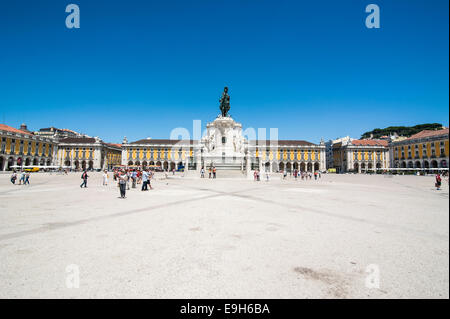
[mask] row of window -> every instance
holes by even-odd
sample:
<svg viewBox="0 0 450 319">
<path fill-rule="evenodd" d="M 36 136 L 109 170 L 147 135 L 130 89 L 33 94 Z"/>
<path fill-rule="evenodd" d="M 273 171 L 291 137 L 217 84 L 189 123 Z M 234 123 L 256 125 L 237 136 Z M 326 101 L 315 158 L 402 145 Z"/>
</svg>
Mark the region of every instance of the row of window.
<svg viewBox="0 0 450 319">
<path fill-rule="evenodd" d="M 428 150 L 424 149 L 422 151 L 422 157 L 427 157 L 427 151 Z M 440 151 L 441 156 L 445 156 L 445 149 L 443 148 L 441 148 Z M 436 156 L 436 152 L 434 148 L 432 148 L 431 151 L 431 156 Z M 419 152 L 417 149 L 415 152 L 415 157 L 419 157 Z M 402 149 L 401 155 L 403 159 L 405 157 L 405 153 Z M 412 153 L 410 150 L 408 153 L 408 157 L 410 158 L 412 157 Z M 397 158 L 397 153 L 396 156 Z"/>
<path fill-rule="evenodd" d="M 151 148 L 149 149 L 142 149 L 143 152 L 147 152 L 148 151 L 152 152 L 157 151 L 162 151 L 167 152 L 168 150 L 167 148 L 161 149 L 160 148 L 156 149 Z M 142 151 L 139 149 L 132 149 L 128 150 L 131 152 L 135 151 L 138 152 Z M 184 149 L 180 148 L 177 150 L 180 152 Z M 190 151 L 193 151 L 193 149 L 190 149 Z M 170 149 L 171 151 L 173 150 L 171 149 Z M 188 150 L 186 149 L 185 149 L 186 151 Z"/>
<path fill-rule="evenodd" d="M 19 153 L 19 155 L 33 155 L 38 155 L 39 151 L 39 144 L 36 144 L 35 151 L 36 152 L 32 153 L 32 141 L 28 141 L 27 144 L 27 150 L 26 154 L 24 152 L 25 145 L 24 140 L 21 140 L 11 139 L 10 150 L 10 154 L 15 153 L 16 145 L 16 143 L 20 142 Z M 53 146 L 54 145 L 43 143 L 42 146 L 42 151 L 45 152 L 48 144 L 48 150 L 49 148 L 48 154 L 52 154 Z M 1 149 L 1 153 L 6 153 L 6 138 L 2 138 Z"/>
<path fill-rule="evenodd" d="M 441 148 L 441 150 L 444 146 L 444 141 L 440 141 L 439 144 Z M 432 143 L 428 143 L 431 144 L 431 149 L 435 148 L 435 144 L 433 141 Z M 423 143 L 422 146 L 423 149 L 427 148 L 427 147 L 426 143 Z M 410 150 L 411 150 L 411 145 L 408 145 L 407 149 Z M 398 152 L 398 147 L 395 147 L 394 150 L 396 152 Z M 399 148 L 402 150 L 404 150 L 404 148 L 402 147 Z M 416 149 L 418 146 L 420 145 L 416 145 Z"/>
<path fill-rule="evenodd" d="M 298 150 L 300 151 L 283 150 L 279 150 L 281 151 L 272 151 L 272 154 L 276 154 L 274 153 L 281 154 L 295 154 L 293 155 L 302 154 L 310 154 L 313 152 L 310 150 L 302 151 Z M 271 151 L 267 151 L 266 149 L 265 153 L 268 157 Z M 318 151 L 313 151 L 316 156 L 318 155 Z M 256 150 L 259 151 L 257 152 L 262 154 L 265 151 L 260 151 Z"/>
</svg>

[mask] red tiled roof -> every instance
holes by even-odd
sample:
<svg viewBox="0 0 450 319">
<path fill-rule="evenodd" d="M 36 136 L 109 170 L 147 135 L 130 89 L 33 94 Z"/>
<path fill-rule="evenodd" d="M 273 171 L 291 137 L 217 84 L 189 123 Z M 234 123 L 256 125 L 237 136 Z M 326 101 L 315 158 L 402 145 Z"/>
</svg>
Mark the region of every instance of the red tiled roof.
<svg viewBox="0 0 450 319">
<path fill-rule="evenodd" d="M 437 136 L 449 134 L 449 128 L 444 128 L 446 129 L 436 130 L 424 130 L 411 136 L 406 140 L 410 140 L 422 138 Z"/>
<path fill-rule="evenodd" d="M 104 143 L 110 146 L 117 147 L 117 148 L 121 148 L 122 146 L 122 144 L 110 143 Z"/>
<path fill-rule="evenodd" d="M 281 146 L 308 146 L 317 145 L 310 142 L 302 140 L 250 140 L 249 143 L 251 145 L 262 145 L 271 146 L 269 145 L 276 146 L 274 145 Z"/>
<path fill-rule="evenodd" d="M 168 144 L 172 145 L 179 144 L 185 144 L 189 143 L 190 144 L 195 144 L 193 143 L 197 141 L 191 140 L 184 140 L 166 139 L 144 139 L 136 141 L 129 143 L 130 144 L 148 144 L 153 145 Z"/>
<path fill-rule="evenodd" d="M 62 143 L 75 144 L 92 144 L 96 142 L 95 138 L 81 137 L 69 137 L 67 138 L 62 139 L 58 142 Z"/>
<path fill-rule="evenodd" d="M 368 139 L 362 139 L 360 140 L 353 140 L 352 143 L 353 145 L 360 146 L 382 146 L 387 147 L 388 145 L 388 141 L 384 140 Z"/>
<path fill-rule="evenodd" d="M 30 135 L 34 135 L 32 133 L 17 129 L 4 124 L 0 124 L 0 129 L 1 131 L 5 131 L 14 133 Z"/>
</svg>

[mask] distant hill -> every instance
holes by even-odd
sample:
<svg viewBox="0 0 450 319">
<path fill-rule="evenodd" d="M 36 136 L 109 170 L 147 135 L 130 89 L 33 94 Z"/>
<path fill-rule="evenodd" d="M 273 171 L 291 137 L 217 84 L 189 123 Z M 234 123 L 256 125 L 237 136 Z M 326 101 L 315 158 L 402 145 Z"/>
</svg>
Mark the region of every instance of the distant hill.
<svg viewBox="0 0 450 319">
<path fill-rule="evenodd" d="M 400 136 L 406 136 L 408 137 L 419 132 L 423 130 L 436 130 L 442 128 L 442 124 L 436 123 L 430 124 L 422 124 L 414 126 L 394 126 L 388 127 L 383 129 L 377 128 L 373 130 L 362 134 L 361 138 L 370 138 L 372 133 L 374 138 L 378 138 L 382 136 L 388 136 L 391 134 L 396 133 Z"/>
</svg>

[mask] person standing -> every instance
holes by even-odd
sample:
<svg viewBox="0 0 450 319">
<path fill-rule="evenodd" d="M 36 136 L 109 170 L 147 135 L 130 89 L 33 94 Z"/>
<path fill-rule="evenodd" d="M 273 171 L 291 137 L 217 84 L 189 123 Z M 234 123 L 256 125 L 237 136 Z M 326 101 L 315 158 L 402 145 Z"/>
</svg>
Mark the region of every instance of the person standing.
<svg viewBox="0 0 450 319">
<path fill-rule="evenodd" d="M 128 191 L 130 188 L 129 186 L 131 177 L 131 171 L 129 170 L 127 171 L 126 172 L 126 181 L 127 179 L 126 187 Z"/>
<path fill-rule="evenodd" d="M 204 178 L 205 170 L 204 172 L 204 167 L 202 167 L 201 170 L 201 178 Z"/>
<path fill-rule="evenodd" d="M 118 176 L 119 182 L 120 195 L 124 200 L 126 193 L 126 187 L 128 179 L 128 177 L 126 173 L 124 172 L 120 172 Z"/>
<path fill-rule="evenodd" d="M 212 169 L 213 168 L 209 167 L 209 178 L 213 177 L 212 176 Z"/>
<path fill-rule="evenodd" d="M 82 174 L 81 178 L 83 181 L 81 185 L 80 186 L 81 189 L 84 185 L 85 188 L 87 188 L 87 180 L 89 176 L 88 175 L 86 170 L 84 170 L 84 172 Z"/>
<path fill-rule="evenodd" d="M 137 172 L 137 184 L 140 184 L 142 181 L 142 174 L 143 172 L 140 168 Z"/>
<path fill-rule="evenodd" d="M 154 172 L 152 171 L 150 171 L 148 176 L 147 185 L 150 189 L 150 190 L 153 189 L 151 185 L 151 179 L 153 178 L 154 174 Z"/>
<path fill-rule="evenodd" d="M 145 169 L 142 173 L 142 186 L 141 191 L 146 191 L 149 189 L 147 188 L 148 178 L 149 176 L 147 171 Z"/>
<path fill-rule="evenodd" d="M 108 176 L 106 168 L 103 172 L 103 186 L 107 186 L 108 182 Z"/>
<path fill-rule="evenodd" d="M 437 173 L 435 177 L 435 186 L 437 190 L 440 190 L 442 179 L 441 181 L 441 177 L 439 173 Z"/>
</svg>

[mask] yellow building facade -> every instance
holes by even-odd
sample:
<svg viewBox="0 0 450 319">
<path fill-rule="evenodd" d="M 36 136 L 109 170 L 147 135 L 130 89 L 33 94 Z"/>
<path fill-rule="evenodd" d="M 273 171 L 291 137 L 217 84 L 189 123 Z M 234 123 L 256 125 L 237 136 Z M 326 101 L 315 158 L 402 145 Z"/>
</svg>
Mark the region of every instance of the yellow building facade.
<svg viewBox="0 0 450 319">
<path fill-rule="evenodd" d="M 36 136 L 29 132 L 24 130 L 20 130 L 0 123 L 0 136 L 1 140 L 0 149 L 0 171 L 12 170 L 17 166 L 51 166 L 57 150 L 57 144 L 53 139 Z"/>
<path fill-rule="evenodd" d="M 448 168 L 449 154 L 449 128 L 434 131 L 428 130 L 422 131 L 408 138 L 401 141 L 391 143 L 390 146 L 391 158 L 392 160 L 391 164 L 393 168 Z"/>
<path fill-rule="evenodd" d="M 82 170 L 86 169 L 91 170 L 110 169 L 121 164 L 121 157 L 122 153 L 120 144 L 112 144 L 103 142 L 101 139 L 88 137 L 71 137 L 58 140 L 58 148 L 55 161 L 56 165 L 67 168 L 78 170 Z"/>
<path fill-rule="evenodd" d="M 356 173 L 381 171 L 390 167 L 390 160 L 388 142 L 384 140 L 368 139 L 364 139 L 360 140 L 349 140 L 346 142 L 340 142 L 332 145 L 333 163 L 334 167 L 338 173 L 352 172 Z"/>
</svg>

